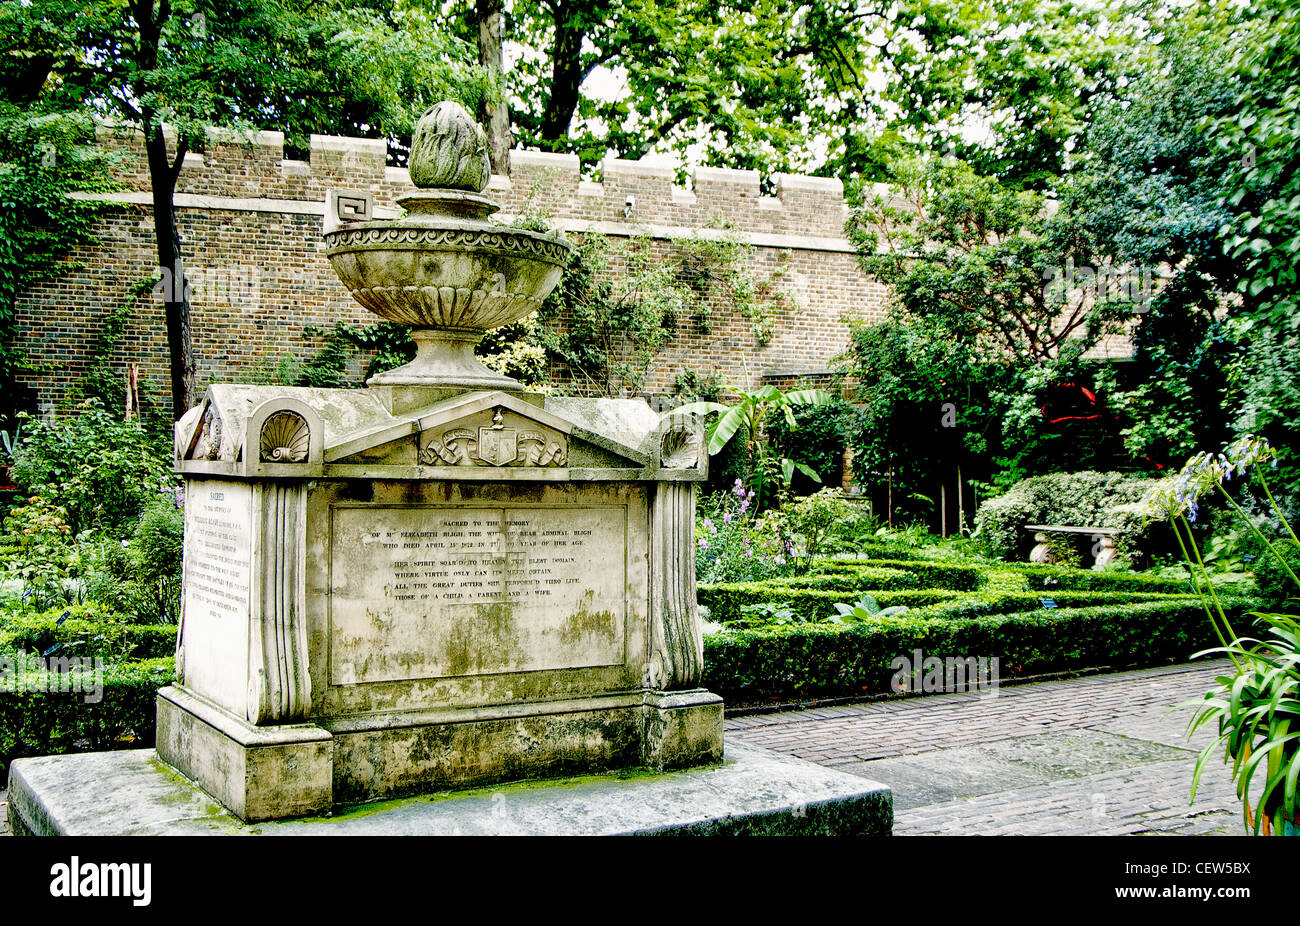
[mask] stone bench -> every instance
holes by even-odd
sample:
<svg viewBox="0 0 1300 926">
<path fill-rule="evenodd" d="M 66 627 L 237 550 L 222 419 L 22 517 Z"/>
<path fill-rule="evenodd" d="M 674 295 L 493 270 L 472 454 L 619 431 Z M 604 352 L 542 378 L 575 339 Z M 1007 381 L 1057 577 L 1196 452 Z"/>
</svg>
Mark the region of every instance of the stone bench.
<svg viewBox="0 0 1300 926">
<path fill-rule="evenodd" d="M 1026 530 L 1033 531 L 1036 545 L 1029 554 L 1029 561 L 1033 563 L 1048 564 L 1056 561 L 1048 545 L 1050 533 L 1083 534 L 1092 536 L 1099 547 L 1094 559 L 1095 565 L 1106 565 L 1114 561 L 1117 551 L 1114 536 L 1120 532 L 1116 529 L 1100 527 L 1028 524 Z"/>
</svg>

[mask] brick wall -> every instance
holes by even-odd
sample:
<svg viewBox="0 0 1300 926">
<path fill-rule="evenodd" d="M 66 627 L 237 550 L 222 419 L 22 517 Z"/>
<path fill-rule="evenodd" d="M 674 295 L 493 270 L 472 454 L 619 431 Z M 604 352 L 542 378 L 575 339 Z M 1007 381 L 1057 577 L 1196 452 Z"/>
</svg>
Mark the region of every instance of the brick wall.
<svg viewBox="0 0 1300 926">
<path fill-rule="evenodd" d="M 674 187 L 669 169 L 612 159 L 603 164 L 603 184 L 582 181 L 576 157 L 514 151 L 510 180 L 495 176 L 487 192 L 502 205 L 502 216 L 540 210 L 571 235 L 597 230 L 615 238 L 648 233 L 665 253 L 673 237 L 731 235 L 752 244 L 760 277 L 782 265 L 780 286 L 792 295 L 796 308 L 778 318 L 769 344 L 759 347 L 749 320 L 727 306 L 714 305 L 707 334 L 686 322 L 649 373 L 647 392 L 668 391 L 676 374 L 688 369 L 704 376 L 718 369 L 726 381 L 749 386 L 822 371 L 847 344 L 846 316 L 880 317 L 886 290 L 860 273 L 842 229 L 846 211 L 839 181 L 793 176 L 776 176 L 777 197 L 762 197 L 757 172 L 700 168 L 689 191 Z M 394 197 L 411 188 L 406 169 L 386 167 L 383 142 L 313 135 L 309 161 L 285 160 L 282 135 L 264 131 L 249 141 L 213 133 L 202 155 L 188 155 L 177 186 L 178 217 L 193 295 L 193 337 L 200 383 L 265 376 L 286 356 L 308 357 L 323 341 L 306 329 L 377 321 L 348 296 L 323 254 L 321 218 L 328 189 L 372 190 L 380 216 L 396 214 Z M 58 280 L 34 288 L 18 305 L 20 342 L 39 371 L 28 379 L 44 406 L 60 403 L 70 383 L 88 368 L 87 349 L 105 320 L 157 266 L 147 179 L 140 139 L 123 129 L 100 128 L 101 143 L 126 153 L 118 172 L 126 187 L 103 218 L 100 247 L 72 256 L 77 267 Z M 160 294 L 143 295 L 113 360 L 140 362 L 142 378 L 165 400 L 167 355 Z"/>
</svg>

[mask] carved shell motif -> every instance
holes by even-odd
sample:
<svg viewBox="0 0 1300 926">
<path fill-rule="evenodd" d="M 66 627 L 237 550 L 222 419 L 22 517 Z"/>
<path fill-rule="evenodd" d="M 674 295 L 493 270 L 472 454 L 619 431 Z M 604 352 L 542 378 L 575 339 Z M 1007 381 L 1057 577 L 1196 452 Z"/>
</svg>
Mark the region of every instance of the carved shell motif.
<svg viewBox="0 0 1300 926">
<path fill-rule="evenodd" d="M 420 118 L 414 131 L 409 158 L 409 172 L 412 183 L 419 188 L 459 189 L 477 193 L 485 188 L 490 178 L 490 167 L 486 134 L 465 109 L 453 101 L 443 101 L 433 106 Z"/>
<path fill-rule="evenodd" d="M 309 453 L 310 439 L 310 431 L 307 423 L 303 417 L 290 411 L 279 411 L 267 418 L 262 427 L 260 438 L 260 458 L 261 462 L 286 463 L 297 463 L 306 461 Z"/>
</svg>

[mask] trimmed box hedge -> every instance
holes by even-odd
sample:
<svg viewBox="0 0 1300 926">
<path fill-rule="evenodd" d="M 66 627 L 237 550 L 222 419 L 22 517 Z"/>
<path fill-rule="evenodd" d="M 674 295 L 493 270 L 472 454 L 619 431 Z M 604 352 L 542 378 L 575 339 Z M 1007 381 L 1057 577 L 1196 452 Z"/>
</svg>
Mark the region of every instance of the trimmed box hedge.
<svg viewBox="0 0 1300 926">
<path fill-rule="evenodd" d="M 169 656 L 175 653 L 177 629 L 176 625 L 154 625 L 126 623 L 93 615 L 81 619 L 68 609 L 27 616 L 9 616 L 0 621 L 0 650 L 20 650 L 40 655 L 57 646 L 59 655 L 98 656 L 115 659 L 149 659 Z M 71 615 L 60 624 L 60 618 L 65 612 Z"/>
<path fill-rule="evenodd" d="M 816 619 L 837 615 L 836 603 L 851 603 L 865 594 L 871 594 L 883 608 L 898 605 L 917 607 L 933 604 L 957 596 L 956 592 L 940 589 L 905 589 L 897 591 L 833 590 L 798 588 L 758 582 L 698 586 L 698 602 L 709 609 L 709 619 L 715 622 L 724 623 L 743 619 L 742 607 L 756 604 L 788 604 L 801 616 Z"/>
<path fill-rule="evenodd" d="M 0 774 L 7 776 L 8 765 L 13 759 L 32 756 L 153 746 L 156 734 L 156 692 L 174 680 L 174 659 L 169 658 L 105 665 L 101 700 L 88 704 L 81 692 L 32 690 L 9 690 L 13 683 L 0 684 Z"/>
<path fill-rule="evenodd" d="M 926 655 L 999 658 L 999 676 L 1004 678 L 1091 667 L 1148 665 L 1186 658 L 1217 643 L 1201 603 L 1196 598 L 1172 597 L 1165 600 L 1034 611 L 963 618 L 907 614 L 846 625 L 818 623 L 724 632 L 705 636 L 704 686 L 733 702 L 872 695 L 890 691 L 891 659 L 921 649 Z M 1250 598 L 1224 599 L 1229 614 L 1238 619 L 1255 604 Z"/>
<path fill-rule="evenodd" d="M 834 557 L 829 559 L 817 561 L 814 566 L 820 574 L 843 575 L 857 575 L 868 581 L 872 570 L 903 571 L 912 574 L 919 581 L 916 587 L 949 589 L 960 591 L 970 591 L 980 586 L 983 573 L 980 567 L 973 565 L 932 560 L 890 559 L 876 559 L 866 560 Z M 879 587 L 862 583 L 861 588 Z"/>
</svg>

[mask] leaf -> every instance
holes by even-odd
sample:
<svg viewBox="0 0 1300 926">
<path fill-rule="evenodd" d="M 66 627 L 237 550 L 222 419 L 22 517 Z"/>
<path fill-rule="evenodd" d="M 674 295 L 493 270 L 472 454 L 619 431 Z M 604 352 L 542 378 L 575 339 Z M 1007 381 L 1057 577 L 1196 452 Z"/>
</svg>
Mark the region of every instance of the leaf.
<svg viewBox="0 0 1300 926">
<path fill-rule="evenodd" d="M 714 427 L 709 440 L 709 454 L 716 454 L 725 446 L 736 432 L 747 421 L 743 406 L 738 405 L 728 409 Z"/>
</svg>

